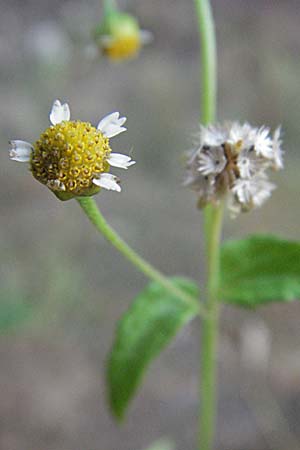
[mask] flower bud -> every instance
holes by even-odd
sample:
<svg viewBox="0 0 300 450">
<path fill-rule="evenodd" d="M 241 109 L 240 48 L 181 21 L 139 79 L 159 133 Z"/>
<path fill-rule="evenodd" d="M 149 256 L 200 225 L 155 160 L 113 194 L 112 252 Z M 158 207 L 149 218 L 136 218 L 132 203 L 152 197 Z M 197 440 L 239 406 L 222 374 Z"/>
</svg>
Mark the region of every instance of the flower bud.
<svg viewBox="0 0 300 450">
<path fill-rule="evenodd" d="M 95 29 L 93 33 L 95 41 L 102 54 L 106 56 L 113 61 L 120 61 L 133 58 L 137 56 L 142 46 L 150 42 L 152 38 L 152 36 L 150 32 L 140 29 L 137 19 L 132 15 L 119 11 L 116 7 L 109 4 L 109 6 L 104 7 L 104 16 L 100 24 Z"/>
</svg>

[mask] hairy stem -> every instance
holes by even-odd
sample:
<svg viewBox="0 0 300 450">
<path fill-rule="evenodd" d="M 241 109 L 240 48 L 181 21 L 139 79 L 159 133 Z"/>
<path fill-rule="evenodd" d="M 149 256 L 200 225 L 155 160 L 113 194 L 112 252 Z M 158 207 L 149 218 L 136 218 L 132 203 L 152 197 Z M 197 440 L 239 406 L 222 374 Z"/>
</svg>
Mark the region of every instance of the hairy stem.
<svg viewBox="0 0 300 450">
<path fill-rule="evenodd" d="M 215 121 L 217 85 L 217 62 L 216 43 L 214 21 L 209 0 L 195 0 L 201 49 L 200 74 L 200 87 L 201 121 L 204 126 Z"/>
<path fill-rule="evenodd" d="M 200 387 L 201 410 L 199 428 L 199 450 L 212 450 L 214 441 L 217 399 L 217 369 L 216 365 L 219 322 L 219 307 L 217 294 L 219 281 L 220 243 L 223 209 L 222 205 L 215 207 L 210 205 L 205 208 L 204 219 L 204 226 L 206 247 L 207 271 L 207 299 L 206 304 L 209 315 L 203 321 L 202 329 L 201 352 Z M 207 125 L 214 122 L 216 117 L 217 73 L 217 59 L 215 29 L 210 0 L 195 0 L 201 50 L 200 73 L 200 90 L 201 94 L 200 103 L 202 124 Z"/>
<path fill-rule="evenodd" d="M 208 267 L 207 270 L 207 298 L 206 305 L 208 313 L 208 317 L 204 318 L 202 324 L 201 359 L 200 389 L 201 405 L 200 425 L 199 434 L 199 449 L 204 450 L 211 450 L 213 446 L 216 423 L 217 391 L 217 365 L 219 318 L 219 314 L 220 306 L 218 296 L 220 266 L 220 245 L 223 211 L 223 204 L 211 209 L 210 228 L 206 234 L 206 255 Z"/>
</svg>

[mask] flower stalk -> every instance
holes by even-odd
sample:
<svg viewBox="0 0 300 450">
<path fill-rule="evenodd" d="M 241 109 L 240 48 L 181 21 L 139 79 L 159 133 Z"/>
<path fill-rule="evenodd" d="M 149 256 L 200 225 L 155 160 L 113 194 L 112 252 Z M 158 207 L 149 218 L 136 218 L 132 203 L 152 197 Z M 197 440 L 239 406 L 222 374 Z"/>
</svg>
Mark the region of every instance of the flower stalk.
<svg viewBox="0 0 300 450">
<path fill-rule="evenodd" d="M 223 205 L 215 206 L 209 205 L 205 207 L 204 226 L 206 247 L 207 269 L 207 297 L 206 304 L 209 315 L 203 320 L 202 327 L 200 380 L 200 401 L 201 409 L 199 425 L 199 450 L 212 450 L 214 440 L 217 398 L 216 393 L 216 364 L 219 321 L 219 309 L 217 293 L 219 284 L 220 248 L 220 242 L 223 211 Z M 200 71 L 201 111 L 201 124 L 206 125 L 214 122 L 216 118 L 217 70 L 217 59 L 215 29 L 211 6 L 209 0 L 195 0 L 201 51 Z"/>
<path fill-rule="evenodd" d="M 115 0 L 104 0 L 103 3 L 103 15 L 113 13 L 117 11 L 118 11 L 117 5 Z"/>
<path fill-rule="evenodd" d="M 140 271 L 152 280 L 157 282 L 174 295 L 195 306 L 195 299 L 181 290 L 181 289 L 177 287 L 166 277 L 140 256 L 131 248 L 129 246 L 106 221 L 96 203 L 91 197 L 78 197 L 77 200 L 83 210 L 89 219 L 100 233 L 121 253 Z M 204 317 L 206 313 L 204 306 L 198 303 L 196 305 L 200 316 Z"/>
<path fill-rule="evenodd" d="M 197 16 L 199 34 L 201 50 L 200 73 L 200 78 L 201 94 L 200 98 L 201 108 L 201 122 L 204 126 L 215 121 L 217 86 L 217 61 L 216 42 L 214 21 L 209 0 L 195 0 L 195 4 Z"/>
<path fill-rule="evenodd" d="M 220 305 L 218 295 L 220 267 L 220 245 L 223 214 L 223 203 L 215 207 L 211 207 L 210 214 L 210 225 L 206 230 L 207 279 L 206 293 L 207 295 L 206 305 L 208 313 L 207 317 L 203 319 L 202 326 L 201 356 L 200 395 L 201 401 L 201 410 L 199 428 L 199 449 L 204 450 L 211 450 L 213 445 L 216 423 L 217 391 L 217 362 L 218 344 Z"/>
</svg>

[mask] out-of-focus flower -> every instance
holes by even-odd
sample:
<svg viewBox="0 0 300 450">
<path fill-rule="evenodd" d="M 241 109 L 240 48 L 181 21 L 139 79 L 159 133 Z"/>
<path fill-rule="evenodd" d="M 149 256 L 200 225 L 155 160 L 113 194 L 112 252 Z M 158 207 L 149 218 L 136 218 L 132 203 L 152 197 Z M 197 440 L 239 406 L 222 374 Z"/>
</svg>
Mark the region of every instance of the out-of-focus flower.
<svg viewBox="0 0 300 450">
<path fill-rule="evenodd" d="M 36 23 L 30 27 L 24 36 L 25 49 L 33 61 L 34 62 L 45 66 L 63 67 L 70 63 L 72 51 L 72 44 L 65 30 L 54 21 L 47 20 Z"/>
<path fill-rule="evenodd" d="M 93 33 L 95 41 L 101 52 L 111 60 L 114 61 L 120 61 L 133 58 L 137 56 L 142 46 L 152 41 L 152 34 L 148 31 L 140 29 L 137 19 L 132 15 L 119 11 L 112 0 L 106 0 L 104 3 L 104 13 L 103 18 L 99 25 L 95 28 Z"/>
<path fill-rule="evenodd" d="M 242 367 L 248 371 L 255 372 L 260 372 L 260 374 L 267 374 L 270 361 L 272 342 L 272 336 L 270 330 L 265 322 L 261 319 L 255 318 L 257 319 L 249 319 L 244 323 L 242 325 L 240 329 L 240 358 Z"/>
<path fill-rule="evenodd" d="M 226 194 L 229 200 L 228 204 L 233 215 L 250 210 L 263 204 L 270 196 L 276 186 L 269 181 L 266 170 L 270 168 L 276 170 L 283 168 L 283 152 L 281 148 L 280 129 L 278 127 L 271 137 L 269 128 L 264 127 L 258 128 L 252 127 L 247 123 L 241 125 L 237 122 L 230 124 L 201 127 L 200 132 L 200 142 L 196 149 L 192 150 L 187 161 L 187 171 L 184 184 L 197 192 L 199 200 L 198 204 L 200 208 L 205 206 L 209 203 L 218 203 Z"/>
<path fill-rule="evenodd" d="M 30 169 L 35 178 L 50 189 L 59 199 L 66 200 L 76 197 L 93 195 L 103 188 L 120 192 L 121 188 L 117 177 L 109 173 L 110 166 L 126 169 L 135 163 L 129 156 L 117 153 L 112 153 L 109 139 L 127 130 L 124 126 L 126 118 L 120 116 L 118 112 L 111 113 L 102 119 L 96 128 L 87 122 L 75 121 L 70 121 L 70 109 L 68 103 L 62 104 L 59 100 L 55 100 L 50 113 L 50 121 L 52 125 L 44 131 L 33 145 L 25 141 L 19 140 L 10 140 L 11 148 L 9 154 L 11 160 L 29 163 Z"/>
</svg>

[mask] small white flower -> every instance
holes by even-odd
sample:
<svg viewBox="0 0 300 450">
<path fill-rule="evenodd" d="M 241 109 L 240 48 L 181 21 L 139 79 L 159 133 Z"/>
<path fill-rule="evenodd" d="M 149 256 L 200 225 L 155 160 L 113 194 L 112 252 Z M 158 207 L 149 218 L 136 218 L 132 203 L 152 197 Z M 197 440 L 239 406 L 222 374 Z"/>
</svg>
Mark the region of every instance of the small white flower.
<svg viewBox="0 0 300 450">
<path fill-rule="evenodd" d="M 277 171 L 278 170 L 283 168 L 283 151 L 281 147 L 282 141 L 280 138 L 281 131 L 281 127 L 278 127 L 275 131 L 273 135 L 273 149 L 274 167 Z"/>
<path fill-rule="evenodd" d="M 135 163 L 129 156 L 117 153 L 111 153 L 108 159 L 109 164 L 114 167 L 126 169 L 132 165 L 136 164 Z"/>
<path fill-rule="evenodd" d="M 70 119 L 70 109 L 68 104 L 66 103 L 62 105 L 60 101 L 58 99 L 54 101 L 50 114 L 50 122 L 54 125 L 61 123 L 63 121 L 69 121 Z"/>
<path fill-rule="evenodd" d="M 119 192 L 121 192 L 121 187 L 119 183 L 119 181 L 117 177 L 109 173 L 103 173 L 98 177 L 100 178 L 95 178 L 93 179 L 93 183 L 98 186 L 104 188 L 108 190 L 113 190 Z"/>
<path fill-rule="evenodd" d="M 270 131 L 269 128 L 263 126 L 258 130 L 257 131 L 254 140 L 254 146 L 257 154 L 269 159 L 273 159 L 273 145 L 271 137 L 269 135 Z"/>
<path fill-rule="evenodd" d="M 204 175 L 217 174 L 223 171 L 226 165 L 227 160 L 224 154 L 224 149 L 220 146 L 216 147 L 210 147 L 206 150 L 202 149 L 201 153 L 199 155 L 199 166 L 198 171 Z"/>
<path fill-rule="evenodd" d="M 101 131 L 106 137 L 110 138 L 115 136 L 127 130 L 126 128 L 122 126 L 126 121 L 126 117 L 118 117 L 120 116 L 119 112 L 114 112 L 104 117 L 99 123 L 97 127 L 97 129 Z"/>
<path fill-rule="evenodd" d="M 234 145 L 240 144 L 244 147 L 247 147 L 253 145 L 253 140 L 256 130 L 256 129 L 250 126 L 247 122 L 242 125 L 240 125 L 240 124 L 236 122 L 229 126 L 228 135 L 228 142 Z"/>
<path fill-rule="evenodd" d="M 256 206 L 260 206 L 270 197 L 271 193 L 275 188 L 275 185 L 267 180 L 266 176 L 261 174 L 256 176 L 251 179 L 238 179 L 236 180 L 232 189 L 233 194 L 236 194 L 238 200 L 241 205 L 247 207 Z"/>
<path fill-rule="evenodd" d="M 252 195 L 252 191 L 251 187 L 252 185 L 252 181 L 248 179 L 237 179 L 232 189 L 232 192 L 237 195 L 238 201 L 242 204 L 246 204 L 250 203 Z"/>
<path fill-rule="evenodd" d="M 210 125 L 206 127 L 202 126 L 200 128 L 200 143 L 201 147 L 204 146 L 216 146 L 220 145 L 226 141 L 227 135 L 226 131 L 224 127 Z"/>
<path fill-rule="evenodd" d="M 11 139 L 10 144 L 12 148 L 9 151 L 9 155 L 10 159 L 15 161 L 22 162 L 29 162 L 33 148 L 33 146 L 29 143 L 25 141 L 19 140 L 12 140 Z"/>
<path fill-rule="evenodd" d="M 264 160 L 262 157 L 258 156 L 253 145 L 249 148 L 246 148 L 241 151 L 239 155 L 237 160 L 237 164 L 241 177 L 249 179 L 257 173 L 263 170 L 269 166 L 269 161 Z"/>
<path fill-rule="evenodd" d="M 255 188 L 253 188 L 253 202 L 254 206 L 259 207 L 271 196 L 272 191 L 276 189 L 276 185 L 270 182 L 269 182 L 267 178 L 266 178 L 261 177 L 257 179 L 255 184 Z"/>
</svg>

